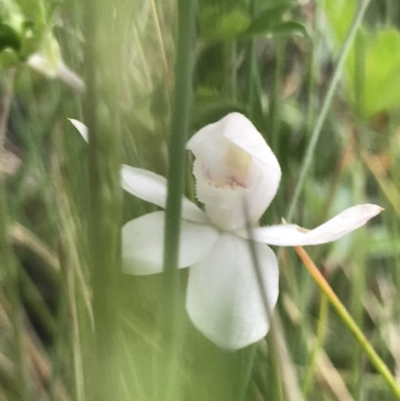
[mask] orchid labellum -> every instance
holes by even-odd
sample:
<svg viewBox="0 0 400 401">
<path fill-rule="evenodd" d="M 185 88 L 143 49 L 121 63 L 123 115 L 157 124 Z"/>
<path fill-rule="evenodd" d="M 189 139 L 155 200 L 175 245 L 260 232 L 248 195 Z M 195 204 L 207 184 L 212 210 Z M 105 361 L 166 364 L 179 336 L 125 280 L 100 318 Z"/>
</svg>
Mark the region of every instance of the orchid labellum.
<svg viewBox="0 0 400 401">
<path fill-rule="evenodd" d="M 223 349 L 236 350 L 258 341 L 268 333 L 269 324 L 260 289 L 265 288 L 269 305 L 272 309 L 277 302 L 279 269 L 276 256 L 268 245 L 287 246 L 317 245 L 333 241 L 358 228 L 381 211 L 379 206 L 368 204 L 351 207 L 315 229 L 309 231 L 292 224 L 258 227 L 258 221 L 276 194 L 281 176 L 281 169 L 275 156 L 261 135 L 246 117 L 238 113 L 231 113 L 216 123 L 205 126 L 188 141 L 187 147 L 194 155 L 193 173 L 195 177 L 197 199 L 204 204 L 204 211 L 186 198 L 182 198 L 182 216 L 179 261 L 179 268 L 190 267 L 186 299 L 186 310 L 194 325 L 209 339 Z M 141 275 L 160 273 L 163 267 L 163 243 L 165 212 L 158 211 L 140 217 L 129 222 L 122 228 L 122 249 L 125 273 Z M 167 190 L 167 179 L 148 171 L 123 165 L 121 171 L 122 186 L 125 190 L 142 199 L 163 208 L 166 204 Z M 247 206 L 249 219 L 263 283 L 260 288 L 252 263 L 243 204 L 244 200 Z M 87 137 L 86 128 L 79 122 L 71 120 L 83 136 Z"/>
</svg>

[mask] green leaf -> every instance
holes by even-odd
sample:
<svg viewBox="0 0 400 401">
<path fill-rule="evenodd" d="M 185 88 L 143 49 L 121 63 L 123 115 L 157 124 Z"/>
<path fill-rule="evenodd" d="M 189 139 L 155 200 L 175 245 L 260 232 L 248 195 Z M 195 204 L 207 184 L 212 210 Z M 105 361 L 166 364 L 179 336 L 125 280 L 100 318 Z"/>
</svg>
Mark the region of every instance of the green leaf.
<svg viewBox="0 0 400 401">
<path fill-rule="evenodd" d="M 364 102 L 362 111 L 365 117 L 371 117 L 382 111 L 394 108 L 400 105 L 400 32 L 392 28 L 388 28 L 379 32 L 375 37 L 373 41 L 370 41 L 365 53 L 365 75 L 363 97 Z"/>
<path fill-rule="evenodd" d="M 357 38 L 349 53 L 346 63 L 346 69 L 347 91 L 349 102 L 353 104 L 359 99 L 358 109 L 359 117 L 368 120 L 379 113 L 400 106 L 400 32 L 393 28 L 386 28 L 374 33 L 363 24 L 357 34 Z M 333 35 L 337 50 L 339 50 L 344 41 L 348 29 L 356 9 L 357 4 L 355 0 L 337 0 L 325 2 L 325 10 L 330 29 Z"/>
<path fill-rule="evenodd" d="M 217 8 L 208 7 L 200 16 L 200 20 L 201 34 L 204 39 L 209 42 L 214 42 L 230 40 L 242 34 L 248 27 L 250 23 L 250 19 L 246 13 L 238 9 L 233 10 L 221 14 L 219 9 Z"/>
<path fill-rule="evenodd" d="M 350 27 L 352 19 L 355 14 L 357 8 L 357 4 L 356 0 L 337 0 L 333 1 L 324 1 L 324 7 L 325 11 L 329 25 L 329 27 L 338 46 L 340 48 L 345 39 L 347 32 Z"/>
<path fill-rule="evenodd" d="M 292 35 L 308 36 L 308 33 L 306 28 L 305 25 L 297 21 L 292 20 L 294 21 L 289 21 L 283 22 L 280 24 L 274 26 L 271 30 L 271 34 L 274 36 L 279 36 L 277 35 L 286 36 L 294 36 Z"/>
<path fill-rule="evenodd" d="M 270 32 L 272 27 L 282 22 L 283 15 L 288 9 L 292 7 L 292 2 L 285 2 L 282 4 L 276 5 L 269 7 L 260 13 L 251 23 L 251 24 L 244 34 L 249 35 L 256 35 L 263 34 L 267 32 Z"/>
<path fill-rule="evenodd" d="M 18 64 L 20 61 L 18 53 L 13 49 L 11 48 L 7 48 L 0 52 L 0 70 L 3 69 L 7 68 L 12 67 Z"/>
<path fill-rule="evenodd" d="M 52 31 L 53 24 L 49 10 L 50 5 L 48 1 L 44 0 L 30 1 L 32 0 L 0 0 L 0 52 L 12 49 L 19 60 L 25 60 L 32 54 L 42 47 L 42 42 L 45 38 L 47 32 Z M 5 55 L 5 59 L 9 59 L 8 55 Z"/>
<path fill-rule="evenodd" d="M 19 51 L 21 47 L 21 41 L 18 35 L 12 27 L 6 24 L 0 22 L 0 52 L 8 48 L 15 49 L 13 50 Z"/>
<path fill-rule="evenodd" d="M 261 30 L 256 33 L 249 33 L 249 31 L 246 31 L 243 36 L 247 37 L 248 36 L 291 36 L 295 35 L 304 36 L 309 36 L 305 25 L 300 22 L 293 20 L 289 21 L 286 21 L 272 26 L 262 31 Z"/>
<path fill-rule="evenodd" d="M 196 130 L 207 124 L 215 122 L 227 114 L 234 111 L 246 114 L 246 107 L 242 104 L 225 97 L 221 94 L 209 92 L 206 88 L 202 88 L 201 93 L 197 93 L 194 104 L 193 125 Z"/>
</svg>

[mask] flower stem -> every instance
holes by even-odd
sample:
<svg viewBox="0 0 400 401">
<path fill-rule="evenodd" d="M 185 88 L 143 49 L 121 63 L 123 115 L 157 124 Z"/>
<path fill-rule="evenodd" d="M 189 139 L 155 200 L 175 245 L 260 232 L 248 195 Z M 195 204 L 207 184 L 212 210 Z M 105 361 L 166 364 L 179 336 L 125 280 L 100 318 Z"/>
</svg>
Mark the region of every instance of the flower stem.
<svg viewBox="0 0 400 401">
<path fill-rule="evenodd" d="M 175 75 L 174 79 L 175 85 L 174 102 L 169 141 L 169 159 L 168 192 L 166 211 L 164 249 L 164 307 L 165 324 L 163 328 L 163 353 L 161 385 L 159 395 L 164 400 L 175 399 L 174 392 L 178 386 L 174 386 L 178 377 L 177 372 L 179 360 L 179 350 L 181 343 L 178 337 L 182 335 L 180 306 L 181 296 L 178 266 L 178 259 L 181 217 L 181 201 L 184 190 L 186 156 L 185 145 L 188 138 L 192 100 L 192 82 L 196 5 L 196 0 L 178 0 L 177 8 L 178 12 L 178 22 L 177 53 L 175 65 Z"/>
<path fill-rule="evenodd" d="M 342 320 L 354 336 L 356 340 L 367 355 L 372 364 L 383 377 L 395 395 L 400 401 L 400 387 L 387 366 L 375 351 L 365 336 L 355 322 L 330 286 L 305 250 L 301 247 L 295 247 L 296 252 L 320 288 L 325 294 L 332 305 Z"/>
<path fill-rule="evenodd" d="M 306 151 L 297 183 L 289 208 L 286 220 L 289 222 L 292 220 L 297 203 L 307 175 L 312 163 L 313 156 L 321 131 L 330 107 L 336 89 L 339 83 L 341 77 L 344 64 L 364 15 L 370 0 L 363 0 L 360 5 L 354 17 L 341 50 L 333 76 L 329 87 L 322 105 L 321 111 L 318 117 L 311 135 L 311 138 Z"/>
</svg>

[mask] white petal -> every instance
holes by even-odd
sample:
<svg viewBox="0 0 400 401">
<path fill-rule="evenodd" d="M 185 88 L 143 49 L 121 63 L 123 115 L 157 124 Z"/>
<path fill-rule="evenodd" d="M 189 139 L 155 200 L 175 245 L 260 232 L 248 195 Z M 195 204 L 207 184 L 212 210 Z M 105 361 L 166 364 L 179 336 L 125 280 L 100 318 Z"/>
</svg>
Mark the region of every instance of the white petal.
<svg viewBox="0 0 400 401">
<path fill-rule="evenodd" d="M 230 233 L 223 233 L 210 253 L 206 257 L 190 268 L 186 306 L 189 316 L 194 325 L 209 339 L 220 347 L 229 350 L 236 350 L 258 341 L 265 336 L 269 328 L 269 324 L 253 265 L 248 242 Z M 271 310 L 275 306 L 278 295 L 278 279 L 279 273 L 277 260 L 275 255 L 269 247 L 263 244 L 256 244 L 257 255 Z"/>
<path fill-rule="evenodd" d="M 376 205 L 368 204 L 351 207 L 314 229 L 309 231 L 292 224 L 261 227 L 253 229 L 253 237 L 256 241 L 271 245 L 284 246 L 302 246 L 323 244 L 334 241 L 362 226 L 373 217 L 380 213 L 383 209 Z M 246 239 L 248 235 L 245 230 L 241 230 L 236 233 Z"/>
<path fill-rule="evenodd" d="M 215 123 L 207 125 L 197 132 L 187 143 L 187 149 L 191 150 L 196 155 L 197 150 L 201 150 L 205 142 L 214 141 L 218 138 L 222 137 L 228 140 L 247 152 L 252 156 L 269 165 L 280 175 L 280 166 L 275 156 L 263 137 L 257 130 L 250 120 L 240 113 L 235 112 L 229 114 Z"/>
<path fill-rule="evenodd" d="M 85 140 L 87 143 L 89 139 L 88 134 L 88 130 L 86 126 L 81 122 L 75 119 L 69 119 L 70 121 L 82 136 Z"/>
<path fill-rule="evenodd" d="M 142 216 L 125 224 L 122 230 L 122 248 L 123 270 L 126 273 L 140 275 L 147 275 L 161 272 L 163 268 L 164 228 L 165 212 L 159 211 Z M 216 242 L 219 236 L 219 232 L 211 226 L 196 224 L 182 220 L 181 230 L 179 258 L 179 268 L 187 267 L 205 258 Z"/>
<path fill-rule="evenodd" d="M 146 170 L 125 165 L 123 165 L 121 169 L 121 184 L 124 190 L 146 201 L 154 204 L 165 209 L 167 196 L 167 180 L 163 177 L 152 172 Z M 182 198 L 182 218 L 196 223 L 207 224 L 209 220 L 203 211 L 186 198 Z"/>
<path fill-rule="evenodd" d="M 125 165 L 122 165 L 121 170 L 121 185 L 123 189 L 141 199 L 154 204 L 165 209 L 166 206 L 167 192 L 167 180 L 163 177 L 152 172 L 146 170 Z M 207 224 L 209 221 L 204 212 L 193 203 L 183 196 L 182 201 L 182 217 L 187 220 L 203 224 Z M 69 119 L 74 126 L 81 134 L 86 141 L 88 141 L 88 131 L 86 126 L 78 120 L 73 119 Z"/>
<path fill-rule="evenodd" d="M 196 133 L 187 144 L 187 148 L 192 151 L 196 158 L 193 172 L 196 178 L 196 190 L 198 199 L 206 205 L 206 211 L 212 222 L 224 230 L 232 230 L 245 226 L 243 211 L 243 200 L 246 199 L 250 221 L 257 222 L 274 197 L 279 185 L 281 174 L 279 163 L 264 139 L 251 122 L 244 116 L 238 113 L 231 113 L 216 123 L 208 125 Z"/>
</svg>

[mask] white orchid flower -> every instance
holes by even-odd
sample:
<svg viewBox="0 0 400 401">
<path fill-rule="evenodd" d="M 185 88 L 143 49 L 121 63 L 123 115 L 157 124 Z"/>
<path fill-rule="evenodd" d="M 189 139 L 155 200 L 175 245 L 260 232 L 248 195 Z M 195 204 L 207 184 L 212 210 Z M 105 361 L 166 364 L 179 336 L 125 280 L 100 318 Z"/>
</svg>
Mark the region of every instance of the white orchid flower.
<svg viewBox="0 0 400 401">
<path fill-rule="evenodd" d="M 257 227 L 258 221 L 276 194 L 281 176 L 281 169 L 275 156 L 261 135 L 246 117 L 238 113 L 231 113 L 216 123 L 208 125 L 196 133 L 187 143 L 187 147 L 195 156 L 193 171 L 196 181 L 197 199 L 205 205 L 205 212 L 185 197 L 182 201 L 182 218 L 179 257 L 179 268 L 190 267 L 186 299 L 186 310 L 194 325 L 210 340 L 220 347 L 229 350 L 239 349 L 262 339 L 268 331 L 269 324 L 253 265 L 247 237 L 246 224 L 242 200 L 246 201 L 249 216 L 263 283 L 270 308 L 275 306 L 278 296 L 278 265 L 276 256 L 268 245 L 287 246 L 315 245 L 333 241 L 360 227 L 382 210 L 379 206 L 367 204 L 351 207 L 315 229 L 308 231 L 292 224 Z M 138 275 L 159 274 L 163 268 L 163 253 L 165 212 L 158 211 L 140 217 L 126 223 L 122 230 L 122 249 L 125 273 Z M 124 165 L 121 171 L 123 188 L 134 195 L 165 209 L 167 194 L 167 182 L 165 178 L 145 170 Z M 87 138 L 86 128 L 75 120 L 71 120 L 83 136 Z"/>
</svg>

